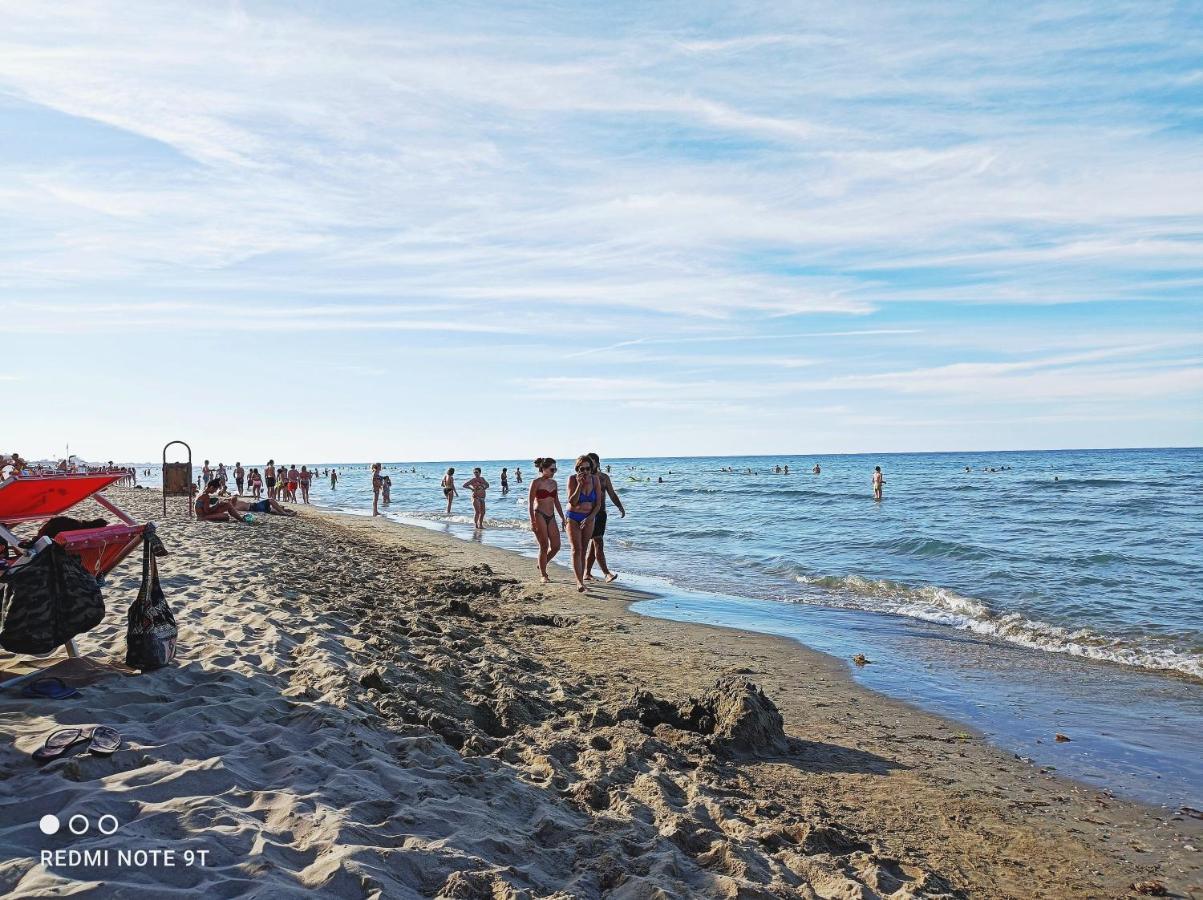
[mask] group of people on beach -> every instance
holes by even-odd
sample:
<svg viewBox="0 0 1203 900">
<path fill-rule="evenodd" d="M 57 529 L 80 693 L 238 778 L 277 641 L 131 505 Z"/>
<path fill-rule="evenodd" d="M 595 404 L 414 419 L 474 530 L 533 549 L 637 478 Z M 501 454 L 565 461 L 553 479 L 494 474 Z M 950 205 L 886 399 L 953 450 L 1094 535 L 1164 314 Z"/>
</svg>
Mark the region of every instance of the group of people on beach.
<svg viewBox="0 0 1203 900">
<path fill-rule="evenodd" d="M 195 508 L 198 518 L 205 521 L 252 521 L 252 513 L 260 513 L 291 516 L 297 514 L 283 506 L 284 502 L 310 504 L 309 493 L 314 478 L 320 475 L 316 468 L 277 465 L 273 459 L 269 459 L 262 472 L 256 467 L 246 469 L 237 461 L 232 471 L 236 492 L 230 496 L 229 485 L 230 473 L 221 462 L 214 468 L 206 458 L 198 478 L 198 486 L 201 490 L 195 501 Z M 321 477 L 328 477 L 332 488 L 337 487 L 338 473 L 333 468 L 320 472 Z M 249 493 L 250 500 L 243 499 L 243 495 Z"/>
<path fill-rule="evenodd" d="M 626 510 L 607 470 L 603 472 L 598 453 L 587 453 L 578 457 L 567 483 L 567 511 L 561 500 L 557 478 L 558 462 L 548 456 L 533 460 L 538 476 L 529 482 L 527 505 L 530 527 L 539 546 L 538 569 L 542 583 L 549 583 L 548 565 L 561 549 L 561 528 L 567 532 L 572 549 L 574 575 L 580 592 L 586 591 L 586 582 L 594 581 L 593 570 L 597 565 L 604 581 L 611 582 L 618 577 L 608 566 L 604 541 L 608 518 L 607 501 L 612 502 L 623 518 Z M 492 486 L 479 467 L 473 468 L 471 477 L 458 484 L 455 467 L 448 467 L 439 484 L 450 516 L 460 489 L 470 492 L 473 508 L 473 526 L 482 530 L 486 524 L 487 492 Z M 380 506 L 388 504 L 390 482 L 378 462 L 371 466 L 374 515 L 380 515 Z M 501 470 L 500 484 L 502 495 L 509 493 L 509 470 L 507 466 Z M 523 483 L 521 468 L 516 468 L 514 482 Z"/>
<path fill-rule="evenodd" d="M 277 502 L 310 503 L 309 494 L 313 479 L 320 476 L 317 469 L 310 470 L 305 464 L 298 470 L 295 465 L 285 466 L 275 464 L 274 459 L 269 459 L 262 472 L 257 468 L 246 469 L 237 461 L 232 472 L 238 497 L 249 492 L 256 501 L 266 498 Z M 204 489 L 213 480 L 220 482 L 219 495 L 229 493 L 229 474 L 225 466 L 220 462 L 214 468 L 206 458 L 197 481 L 198 487 Z M 332 489 L 336 487 L 339 474 L 333 468 L 320 472 L 321 477 L 329 477 Z"/>
<path fill-rule="evenodd" d="M 591 452 L 577 456 L 573 472 L 567 480 L 568 508 L 566 513 L 562 506 L 557 481 L 558 463 L 554 458 L 544 457 L 533 460 L 539 476 L 531 481 L 528 494 L 528 509 L 531 528 L 539 544 L 538 567 L 542 583 L 550 582 L 547 565 L 561 549 L 560 529 L 555 520 L 567 531 L 572 548 L 574 574 L 580 593 L 586 590 L 585 582 L 593 580 L 592 570 L 596 563 L 607 583 L 618 578 L 607 566 L 604 541 L 608 518 L 607 499 L 613 502 L 621 517 L 625 517 L 626 510 L 608 472 L 603 472 L 598 454 Z"/>
</svg>

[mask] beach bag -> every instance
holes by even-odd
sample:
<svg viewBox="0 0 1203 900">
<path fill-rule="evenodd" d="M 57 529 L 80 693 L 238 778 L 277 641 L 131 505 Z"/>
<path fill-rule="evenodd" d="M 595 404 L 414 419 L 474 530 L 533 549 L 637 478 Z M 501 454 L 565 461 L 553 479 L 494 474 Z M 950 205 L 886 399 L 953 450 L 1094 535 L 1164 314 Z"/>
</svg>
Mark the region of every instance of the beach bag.
<svg viewBox="0 0 1203 900">
<path fill-rule="evenodd" d="M 174 659 L 178 634 L 176 621 L 168 605 L 158 577 L 156 557 L 168 553 L 158 536 L 149 530 L 144 540 L 142 581 L 137 598 L 130 606 L 128 616 L 126 665 L 137 670 L 149 670 L 166 666 Z"/>
<path fill-rule="evenodd" d="M 79 559 L 55 543 L 51 543 L 27 562 L 8 570 L 0 580 L 0 646 L 13 653 L 36 655 L 49 654 L 79 634 L 90 630 L 103 620 L 105 609 L 100 587 L 95 577 L 87 571 Z"/>
</svg>

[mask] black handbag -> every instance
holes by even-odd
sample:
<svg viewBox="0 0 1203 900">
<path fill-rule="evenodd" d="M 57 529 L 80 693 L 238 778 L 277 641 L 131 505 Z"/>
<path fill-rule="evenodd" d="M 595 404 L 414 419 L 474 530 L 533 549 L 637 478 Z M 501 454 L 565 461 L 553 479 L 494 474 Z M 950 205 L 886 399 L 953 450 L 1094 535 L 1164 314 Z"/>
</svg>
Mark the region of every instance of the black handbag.
<svg viewBox="0 0 1203 900">
<path fill-rule="evenodd" d="M 167 665 L 174 659 L 178 634 L 177 624 L 167 602 L 158 577 L 156 557 L 167 553 L 160 539 L 148 528 L 143 547 L 143 566 L 142 581 L 137 598 L 130 606 L 128 616 L 126 666 L 141 670 L 156 669 Z"/>
<path fill-rule="evenodd" d="M 65 644 L 77 635 L 93 628 L 103 620 L 105 607 L 98 582 L 79 560 L 56 543 L 51 543 L 27 562 L 8 570 L 0 579 L 0 646 L 13 653 L 44 655 Z"/>
</svg>

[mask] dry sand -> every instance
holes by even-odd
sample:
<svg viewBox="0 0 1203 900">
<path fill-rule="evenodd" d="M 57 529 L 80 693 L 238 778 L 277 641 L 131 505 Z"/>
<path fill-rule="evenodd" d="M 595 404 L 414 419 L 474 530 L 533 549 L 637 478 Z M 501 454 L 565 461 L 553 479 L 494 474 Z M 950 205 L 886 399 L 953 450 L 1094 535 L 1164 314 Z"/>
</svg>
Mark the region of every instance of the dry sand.
<svg viewBox="0 0 1203 900">
<path fill-rule="evenodd" d="M 1125 897 L 1135 882 L 1156 882 L 1175 896 L 1202 897 L 1203 821 L 1118 800 L 1039 771 L 970 735 L 962 727 L 857 687 L 839 662 L 781 639 L 640 617 L 626 610 L 632 594 L 610 587 L 579 596 L 561 571 L 559 585 L 538 586 L 530 559 L 393 523 L 307 511 L 301 519 L 265 518 L 253 526 L 166 522 L 159 530 L 172 555 L 160 561 L 163 583 L 181 625 L 180 659 L 169 669 L 135 676 L 110 665 L 124 654 L 124 615 L 141 576 L 136 556 L 110 576 L 106 622 L 80 642 L 93 661 L 71 663 L 65 674 L 84 685 L 78 699 L 33 702 L 12 691 L 0 693 L 0 894 L 13 897 L 94 896 L 585 897 Z M 125 747 L 109 759 L 80 754 L 39 767 L 28 756 L 56 726 L 110 724 L 125 735 Z M 53 849 L 110 850 L 108 866 L 45 866 L 38 853 Z M 89 834 L 43 836 L 37 822 L 46 813 L 87 816 Z M 120 501 L 142 518 L 161 519 L 157 493 L 112 490 Z M 175 866 L 125 864 L 116 851 L 175 850 Z M 95 833 L 102 813 L 120 823 L 111 837 Z M 205 864 L 184 865 L 184 851 L 206 851 Z"/>
</svg>

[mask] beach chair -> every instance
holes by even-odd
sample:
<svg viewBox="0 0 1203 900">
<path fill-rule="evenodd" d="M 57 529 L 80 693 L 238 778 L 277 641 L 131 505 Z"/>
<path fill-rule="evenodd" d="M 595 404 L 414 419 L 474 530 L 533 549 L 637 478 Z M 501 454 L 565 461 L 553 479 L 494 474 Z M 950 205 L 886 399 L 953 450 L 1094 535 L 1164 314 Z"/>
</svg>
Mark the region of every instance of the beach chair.
<svg viewBox="0 0 1203 900">
<path fill-rule="evenodd" d="M 13 476 L 0 482 L 0 567 L 19 565 L 36 555 L 38 549 L 22 549 L 18 538 L 11 530 L 11 526 L 22 523 L 42 522 L 64 513 L 85 500 L 92 499 L 123 522 L 99 528 L 60 532 L 53 540 L 67 551 L 78 557 L 86 569 L 100 580 L 142 543 L 149 529 L 153 530 L 153 523 L 140 524 L 99 492 L 121 479 L 126 473 L 115 471 L 72 474 L 59 473 Z M 32 671 L 0 683 L 0 689 L 37 673 Z M 68 657 L 78 657 L 79 653 L 73 640 L 66 644 Z"/>
</svg>

